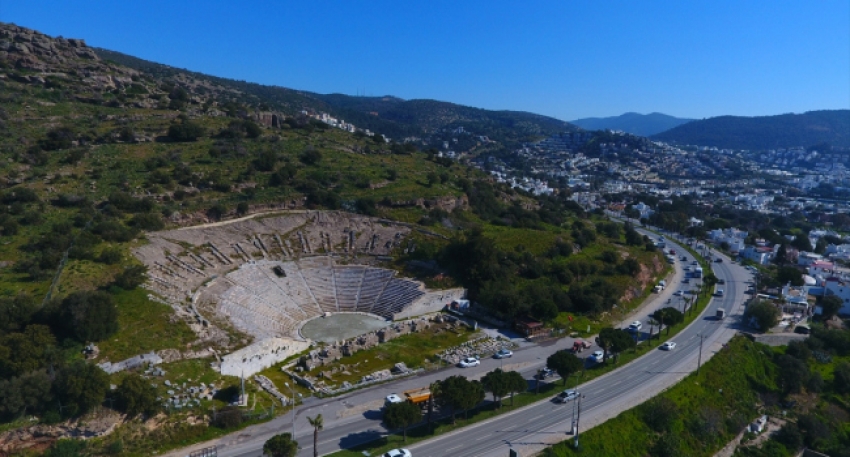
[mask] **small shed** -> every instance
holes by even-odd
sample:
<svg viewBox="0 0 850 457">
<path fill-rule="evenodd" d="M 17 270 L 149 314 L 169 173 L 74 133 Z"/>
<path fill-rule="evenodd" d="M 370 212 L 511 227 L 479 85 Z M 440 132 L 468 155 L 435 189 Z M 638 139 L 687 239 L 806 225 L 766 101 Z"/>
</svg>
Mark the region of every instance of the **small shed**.
<svg viewBox="0 0 850 457">
<path fill-rule="evenodd" d="M 518 318 L 516 321 L 514 326 L 516 330 L 522 334 L 527 338 L 532 338 L 539 337 L 545 334 L 546 331 L 543 323 L 529 318 Z"/>
</svg>

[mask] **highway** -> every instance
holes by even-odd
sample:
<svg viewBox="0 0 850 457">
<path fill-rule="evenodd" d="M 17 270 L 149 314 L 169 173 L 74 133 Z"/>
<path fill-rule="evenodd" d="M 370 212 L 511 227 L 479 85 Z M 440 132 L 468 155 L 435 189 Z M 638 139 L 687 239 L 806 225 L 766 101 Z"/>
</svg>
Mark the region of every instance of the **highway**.
<svg viewBox="0 0 850 457">
<path fill-rule="evenodd" d="M 669 352 L 654 350 L 634 361 L 608 374 L 579 386 L 580 392 L 585 395 L 581 404 L 581 430 L 585 430 L 649 398 L 676 382 L 695 369 L 699 346 L 699 334 L 704 335 L 703 362 L 736 332 L 732 327 L 744 298 L 749 272 L 742 267 L 729 263 L 728 259 L 722 264 L 713 263 L 717 277 L 725 279 L 725 297 L 713 299 L 705 315 L 714 316 L 717 307 L 723 307 L 732 315 L 724 321 L 699 318 L 685 330 L 670 340 L 677 342 L 676 349 Z M 295 418 L 296 438 L 301 446 L 300 456 L 312 456 L 312 430 L 306 419 L 321 413 L 325 419 L 325 429 L 319 433 L 319 453 L 324 455 L 384 436 L 388 432 L 381 423 L 380 408 L 385 395 L 425 385 L 455 374 L 463 374 L 474 380 L 498 367 L 521 372 L 528 379 L 545 364 L 546 357 L 557 350 L 571 348 L 573 339 L 563 338 L 553 343 L 542 345 L 529 345 L 516 350 L 513 358 L 504 360 L 484 359 L 481 366 L 472 369 L 448 368 L 396 382 L 358 391 L 332 399 L 310 399 L 297 410 Z M 574 407 L 571 402 L 565 405 L 542 401 L 475 425 L 409 446 L 415 456 L 442 456 L 448 453 L 460 456 L 506 455 L 508 447 L 513 447 L 525 455 L 566 438 L 565 432 L 570 429 Z M 205 445 L 217 444 L 219 457 L 260 457 L 263 443 L 274 434 L 292 431 L 292 415 L 288 414 Z M 667 289 L 641 308 L 641 315 L 629 316 L 623 324 L 635 319 L 645 321 L 656 308 L 676 305 L 676 297 L 671 297 L 682 277 L 681 267 L 677 269 Z M 165 455 L 178 457 L 188 455 L 188 450 L 182 449 Z M 679 246 L 674 246 L 680 257 L 685 251 Z M 586 357 L 595 347 L 581 354 Z M 648 325 L 641 330 L 647 333 Z"/>
<path fill-rule="evenodd" d="M 737 332 L 738 318 L 743 311 L 747 281 L 751 278 L 749 271 L 739 265 L 731 264 L 728 258 L 722 263 L 712 263 L 716 276 L 725 280 L 726 284 L 718 287 L 725 290 L 724 297 L 714 297 L 704 314 L 672 339 L 678 346 L 672 351 L 655 350 L 625 366 L 604 376 L 581 385 L 577 388 L 584 396 L 581 402 L 580 431 L 599 424 L 623 411 L 639 404 L 677 382 L 695 369 L 700 350 L 700 335 L 704 336 L 702 360 L 704 362 Z M 415 457 L 461 456 L 506 456 L 510 447 L 516 449 L 520 455 L 528 455 L 556 442 L 566 439 L 573 417 L 574 404 L 561 405 L 547 401 L 532 405 L 509 415 L 501 416 L 486 423 L 468 428 L 447 436 L 443 436 L 409 446 Z M 718 307 L 726 309 L 731 315 L 721 322 L 713 318 Z"/>
</svg>

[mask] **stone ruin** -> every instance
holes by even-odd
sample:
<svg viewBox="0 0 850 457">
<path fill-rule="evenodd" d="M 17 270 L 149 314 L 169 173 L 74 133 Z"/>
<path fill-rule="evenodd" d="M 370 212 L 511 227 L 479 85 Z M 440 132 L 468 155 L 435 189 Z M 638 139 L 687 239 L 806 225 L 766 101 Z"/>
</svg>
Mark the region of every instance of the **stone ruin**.
<svg viewBox="0 0 850 457">
<path fill-rule="evenodd" d="M 394 339 L 400 336 L 429 329 L 436 324 L 447 324 L 446 330 L 450 330 L 467 324 L 453 316 L 440 314 L 432 317 L 423 317 L 394 324 L 387 328 L 365 334 L 350 340 L 337 342 L 311 351 L 306 355 L 300 357 L 294 365 L 294 369 L 298 374 L 288 372 L 297 382 L 312 389 L 330 393 L 335 391 L 328 384 L 336 374 L 351 374 L 349 370 L 358 366 L 358 364 L 349 365 L 342 363 L 328 367 L 327 370 L 320 371 L 316 377 L 304 373 L 343 359 L 359 351 L 371 348 Z M 341 391 L 410 374 L 415 372 L 403 363 L 395 363 L 391 369 L 380 370 L 370 374 L 362 376 L 359 382 L 354 385 L 343 381 Z M 287 371 L 288 367 L 284 367 L 283 371 Z"/>
</svg>

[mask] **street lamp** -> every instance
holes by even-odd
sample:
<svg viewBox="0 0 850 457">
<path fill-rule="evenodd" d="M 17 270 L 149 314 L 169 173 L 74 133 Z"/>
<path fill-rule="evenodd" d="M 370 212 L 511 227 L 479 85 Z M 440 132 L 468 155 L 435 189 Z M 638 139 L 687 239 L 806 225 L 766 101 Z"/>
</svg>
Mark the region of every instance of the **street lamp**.
<svg viewBox="0 0 850 457">
<path fill-rule="evenodd" d="M 292 405 L 292 438 L 294 441 L 296 431 L 295 427 L 296 411 L 296 404 L 295 393 L 293 388 L 288 382 L 284 382 L 285 386 L 289 388 L 291 393 Z"/>
<path fill-rule="evenodd" d="M 581 408 L 581 399 L 585 397 L 585 395 L 580 395 L 576 401 L 578 402 L 578 411 L 575 422 L 575 434 L 574 447 L 577 449 L 579 446 L 579 427 Z"/>
</svg>

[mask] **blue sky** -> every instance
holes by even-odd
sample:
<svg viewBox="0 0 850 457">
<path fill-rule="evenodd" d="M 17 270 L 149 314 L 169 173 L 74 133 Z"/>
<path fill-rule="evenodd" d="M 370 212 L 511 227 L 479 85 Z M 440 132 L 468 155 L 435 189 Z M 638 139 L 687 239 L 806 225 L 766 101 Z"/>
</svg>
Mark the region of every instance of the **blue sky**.
<svg viewBox="0 0 850 457">
<path fill-rule="evenodd" d="M 727 114 L 754 116 L 823 109 L 850 109 L 850 2 L 844 0 L 790 1 L 522 1 L 351 1 L 341 0 L 277 1 L 75 1 L 12 0 L 0 2 L 0 19 L 56 36 L 84 38 L 89 45 L 108 48 L 153 61 L 225 77 L 316 92 L 398 96 L 405 99 L 428 98 L 485 108 L 529 111 L 564 119 L 657 111 L 676 116 L 700 118 Z"/>
</svg>

